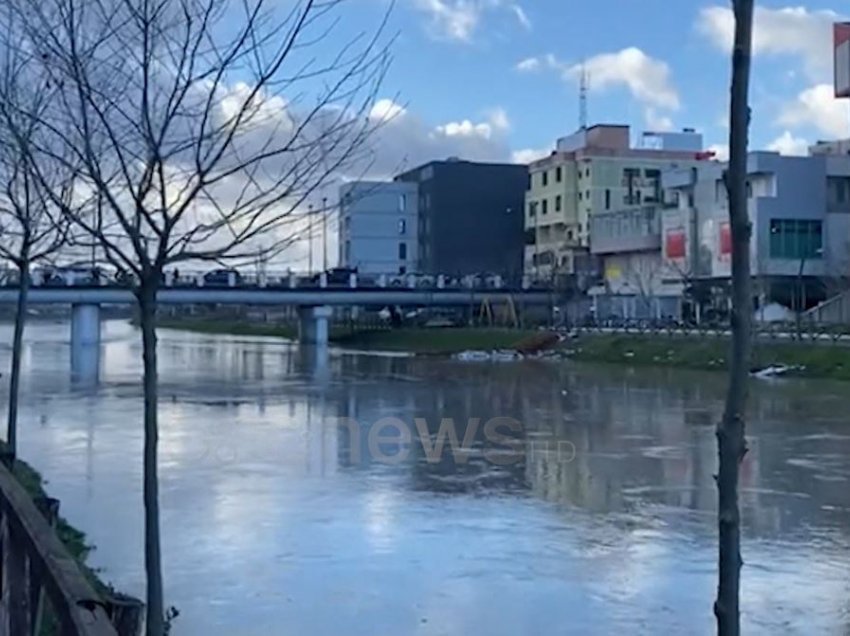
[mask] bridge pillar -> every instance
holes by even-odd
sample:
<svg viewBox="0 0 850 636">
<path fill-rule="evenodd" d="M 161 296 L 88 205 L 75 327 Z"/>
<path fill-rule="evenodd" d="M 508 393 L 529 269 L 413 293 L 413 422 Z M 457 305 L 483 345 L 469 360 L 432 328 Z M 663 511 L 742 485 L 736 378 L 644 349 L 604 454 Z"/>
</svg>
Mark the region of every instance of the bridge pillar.
<svg viewBox="0 0 850 636">
<path fill-rule="evenodd" d="M 328 335 L 328 320 L 332 314 L 332 308 L 328 306 L 304 306 L 298 308 L 299 324 L 299 342 L 304 344 L 321 345 L 327 345 L 329 340 Z"/>
<path fill-rule="evenodd" d="M 72 349 L 79 346 L 87 346 L 91 345 L 98 346 L 100 343 L 100 306 L 97 304 L 72 304 L 71 331 L 71 341 Z"/>
<path fill-rule="evenodd" d="M 73 304 L 72 308 L 71 325 L 71 371 L 75 381 L 92 382 L 96 383 L 99 377 L 100 343 L 101 328 L 100 321 L 100 306 L 96 304 Z"/>
</svg>

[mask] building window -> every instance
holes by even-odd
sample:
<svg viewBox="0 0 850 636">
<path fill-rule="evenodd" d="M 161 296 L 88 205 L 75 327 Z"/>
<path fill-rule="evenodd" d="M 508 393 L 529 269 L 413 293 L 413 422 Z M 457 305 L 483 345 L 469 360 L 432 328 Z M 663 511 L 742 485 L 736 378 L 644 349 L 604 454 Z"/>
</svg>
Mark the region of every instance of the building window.
<svg viewBox="0 0 850 636">
<path fill-rule="evenodd" d="M 529 215 L 530 217 L 534 217 L 536 216 L 537 206 L 537 202 L 535 201 L 530 201 L 528 205 L 528 209 Z"/>
<path fill-rule="evenodd" d="M 749 179 L 746 182 L 746 194 L 747 198 L 752 198 L 753 196 L 753 190 L 752 183 Z"/>
<path fill-rule="evenodd" d="M 770 257 L 780 259 L 817 259 L 823 257 L 823 247 L 822 222 L 818 220 L 772 219 L 770 223 Z"/>
<path fill-rule="evenodd" d="M 639 168 L 623 168 L 623 185 L 626 189 L 626 193 L 624 197 L 624 204 L 629 205 L 633 205 L 640 202 L 638 196 L 639 190 L 637 189 L 639 186 L 640 172 L 641 172 Z"/>
<path fill-rule="evenodd" d="M 590 190 L 587 190 L 585 196 L 587 201 L 590 201 L 591 199 L 591 194 Z"/>
<path fill-rule="evenodd" d="M 541 172 L 541 183 L 544 187 L 548 185 L 548 172 L 549 171 L 545 170 Z"/>
<path fill-rule="evenodd" d="M 562 207 L 562 199 L 561 195 L 557 195 L 555 198 L 555 211 L 561 211 Z"/>
<path fill-rule="evenodd" d="M 407 244 L 404 242 L 400 242 L 398 248 L 398 259 L 404 261 L 407 257 Z"/>
<path fill-rule="evenodd" d="M 406 234 L 406 219 L 399 219 L 398 224 L 398 231 L 400 235 L 402 235 Z"/>
<path fill-rule="evenodd" d="M 562 168 L 563 167 L 560 166 L 556 167 L 556 182 L 561 182 L 562 180 Z"/>
<path fill-rule="evenodd" d="M 578 194 L 578 200 L 581 201 L 582 201 L 583 196 L 581 191 L 579 191 Z"/>
<path fill-rule="evenodd" d="M 399 211 L 405 211 L 406 207 L 406 196 L 405 194 L 401 194 L 400 196 L 399 194 Z"/>
<path fill-rule="evenodd" d="M 542 210 L 541 209 L 542 215 L 546 215 L 548 211 L 548 200 L 544 198 L 541 202 Z"/>
<path fill-rule="evenodd" d="M 344 228 L 347 232 L 350 228 L 350 223 L 351 219 L 350 215 L 346 215 L 344 219 Z"/>
<path fill-rule="evenodd" d="M 605 208 L 606 210 L 610 209 L 611 195 L 610 189 L 606 189 L 605 192 Z"/>
<path fill-rule="evenodd" d="M 568 241 L 572 241 L 574 236 L 573 230 L 571 229 L 567 231 L 567 237 Z"/>
</svg>

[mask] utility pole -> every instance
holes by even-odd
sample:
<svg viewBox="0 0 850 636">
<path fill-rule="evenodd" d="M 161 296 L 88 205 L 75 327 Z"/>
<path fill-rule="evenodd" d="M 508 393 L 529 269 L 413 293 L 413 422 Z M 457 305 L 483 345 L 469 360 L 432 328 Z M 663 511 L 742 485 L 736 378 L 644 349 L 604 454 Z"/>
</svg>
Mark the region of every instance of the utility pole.
<svg viewBox="0 0 850 636">
<path fill-rule="evenodd" d="M 328 214 L 327 201 L 327 197 L 323 197 L 322 202 L 322 232 L 323 254 L 323 271 L 327 272 L 328 268 L 327 253 L 327 218 Z"/>
</svg>

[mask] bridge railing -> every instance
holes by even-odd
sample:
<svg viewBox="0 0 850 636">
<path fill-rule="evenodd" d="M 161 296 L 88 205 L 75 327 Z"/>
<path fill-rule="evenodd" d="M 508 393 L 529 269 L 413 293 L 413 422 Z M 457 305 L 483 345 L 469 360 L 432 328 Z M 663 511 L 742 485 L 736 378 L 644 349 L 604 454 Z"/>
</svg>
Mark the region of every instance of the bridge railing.
<svg viewBox="0 0 850 636">
<path fill-rule="evenodd" d="M 368 289 L 385 288 L 394 289 L 501 290 L 520 286 L 517 280 L 511 285 L 499 275 L 475 275 L 457 276 L 422 274 L 373 275 L 334 271 L 309 274 L 288 271 L 266 272 L 240 272 L 233 270 L 224 270 L 200 272 L 171 269 L 164 272 L 161 288 L 233 287 L 246 288 L 281 288 L 314 289 L 333 288 Z M 109 274 L 101 270 L 75 270 L 63 273 L 60 269 L 59 273 L 47 274 L 37 271 L 32 274 L 31 283 L 32 288 L 49 287 L 101 287 L 130 286 L 134 283 L 133 279 Z M 18 283 L 17 274 L 7 272 L 8 276 L 0 276 L 0 286 L 16 287 Z M 525 289 L 531 288 L 531 283 L 526 280 L 520 285 Z"/>
<path fill-rule="evenodd" d="M 58 538 L 52 525 L 6 466 L 0 462 L 0 555 L 2 562 L 0 569 L 0 635 L 21 636 L 38 636 L 43 633 L 55 633 L 64 636 L 119 636 L 119 631 L 113 626 L 106 606 L 83 574 L 78 564 Z M 55 518 L 58 508 L 54 499 L 41 502 L 47 514 Z M 138 612 L 135 626 L 120 633 L 138 633 Z"/>
</svg>

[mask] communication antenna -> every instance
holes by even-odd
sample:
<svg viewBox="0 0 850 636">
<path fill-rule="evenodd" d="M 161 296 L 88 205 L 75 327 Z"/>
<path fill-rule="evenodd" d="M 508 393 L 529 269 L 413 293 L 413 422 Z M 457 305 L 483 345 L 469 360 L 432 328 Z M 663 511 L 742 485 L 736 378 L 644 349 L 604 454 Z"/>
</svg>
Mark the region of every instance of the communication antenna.
<svg viewBox="0 0 850 636">
<path fill-rule="evenodd" d="M 584 61 L 582 61 L 580 68 L 579 99 L 579 126 L 581 130 L 586 130 L 588 122 L 587 101 L 589 87 L 589 75 Z"/>
</svg>

